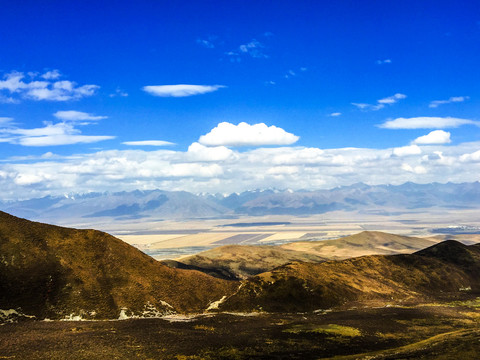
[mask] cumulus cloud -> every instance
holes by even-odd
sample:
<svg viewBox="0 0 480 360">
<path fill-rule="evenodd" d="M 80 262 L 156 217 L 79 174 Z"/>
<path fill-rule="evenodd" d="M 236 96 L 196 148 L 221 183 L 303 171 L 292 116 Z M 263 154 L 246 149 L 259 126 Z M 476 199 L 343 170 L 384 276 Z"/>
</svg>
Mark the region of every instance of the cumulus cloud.
<svg viewBox="0 0 480 360">
<path fill-rule="evenodd" d="M 145 140 L 141 141 L 130 141 L 122 142 L 122 144 L 132 146 L 161 146 L 174 145 L 174 143 L 166 141 L 158 140 Z"/>
<path fill-rule="evenodd" d="M 236 125 L 227 122 L 223 122 L 219 124 L 207 134 L 200 136 L 199 143 L 209 146 L 250 146 L 273 145 L 289 145 L 298 141 L 299 137 L 273 125 L 268 127 L 265 123 L 260 123 L 252 125 L 242 122 Z"/>
<path fill-rule="evenodd" d="M 450 133 L 442 130 L 435 130 L 424 136 L 421 136 L 416 139 L 411 143 L 416 144 L 444 144 L 452 142 L 450 138 L 451 134 Z"/>
<path fill-rule="evenodd" d="M 407 96 L 403 94 L 399 93 L 397 93 L 393 95 L 388 97 L 377 100 L 377 103 L 374 105 L 366 103 L 350 103 L 353 105 L 362 110 L 367 110 L 376 111 L 382 109 L 387 105 L 391 105 L 396 103 L 400 100 L 405 99 Z"/>
<path fill-rule="evenodd" d="M 437 100 L 430 102 L 429 107 L 432 108 L 436 108 L 440 105 L 446 104 L 459 102 L 463 102 L 469 99 L 471 97 L 467 96 L 458 96 L 456 97 L 451 97 L 447 100 Z"/>
<path fill-rule="evenodd" d="M 235 159 L 235 153 L 230 149 L 224 146 L 208 147 L 196 142 L 189 146 L 186 156 L 186 161 L 192 161 L 213 162 L 224 161 L 228 159 Z"/>
<path fill-rule="evenodd" d="M 415 117 L 411 118 L 399 118 L 387 121 L 384 123 L 379 125 L 380 128 L 393 129 L 410 129 L 435 128 L 439 129 L 446 128 L 454 128 L 458 127 L 462 125 L 473 125 L 480 126 L 480 122 L 471 120 L 458 118 L 448 117 Z"/>
<path fill-rule="evenodd" d="M 37 75 L 34 73 L 29 73 L 32 78 L 30 81 L 26 80 L 24 73 L 13 71 L 4 75 L 4 80 L 0 80 L 0 98 L 7 99 L 7 102 L 19 102 L 18 97 L 22 98 L 40 101 L 44 100 L 49 101 L 60 101 L 77 100 L 84 97 L 93 96 L 100 86 L 91 84 L 78 86 L 76 82 L 65 80 L 56 80 L 62 75 L 56 70 L 46 73 L 41 76 L 42 80 L 33 80 Z M 8 97 L 1 93 L 1 92 L 8 92 Z"/>
<path fill-rule="evenodd" d="M 162 97 L 184 97 L 202 94 L 213 92 L 225 87 L 221 85 L 198 85 L 180 84 L 175 85 L 158 85 L 144 86 L 142 89 L 146 92 L 152 95 Z"/>
<path fill-rule="evenodd" d="M 413 173 L 418 174 L 424 174 L 427 172 L 425 168 L 424 167 L 420 165 L 413 167 L 409 164 L 405 163 L 403 163 L 401 167 L 404 171 Z"/>
<path fill-rule="evenodd" d="M 96 121 L 107 118 L 107 116 L 99 116 L 93 115 L 89 113 L 78 111 L 73 110 L 70 110 L 66 111 L 58 111 L 52 115 L 61 120 L 68 121 Z"/>
<path fill-rule="evenodd" d="M 396 156 L 401 157 L 405 156 L 418 155 L 422 153 L 422 152 L 421 148 L 417 145 L 411 145 L 407 146 L 399 147 L 393 149 L 393 154 Z"/>
<path fill-rule="evenodd" d="M 464 154 L 460 156 L 460 161 L 463 162 L 480 162 L 480 150 L 470 153 Z"/>
</svg>

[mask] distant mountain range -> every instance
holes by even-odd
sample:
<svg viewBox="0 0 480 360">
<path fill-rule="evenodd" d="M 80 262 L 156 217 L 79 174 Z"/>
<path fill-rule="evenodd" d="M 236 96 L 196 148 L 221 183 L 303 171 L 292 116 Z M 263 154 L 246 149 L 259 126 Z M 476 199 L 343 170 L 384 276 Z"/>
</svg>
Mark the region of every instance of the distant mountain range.
<svg viewBox="0 0 480 360">
<path fill-rule="evenodd" d="M 381 214 L 396 210 L 410 210 L 426 208 L 477 209 L 480 203 L 480 182 L 456 184 L 452 183 L 442 184 L 438 183 L 424 184 L 406 183 L 402 185 L 380 185 L 372 186 L 361 183 L 327 190 L 308 191 L 274 190 L 263 190 L 247 191 L 239 194 L 221 195 L 202 194 L 198 195 L 181 191 L 166 191 L 158 190 L 104 193 L 95 193 L 71 195 L 58 197 L 51 196 L 19 201 L 0 201 L 0 209 L 9 213 L 34 220 L 61 223 L 68 219 L 110 219 L 119 220 L 146 219 L 180 219 L 225 218 L 241 215 L 255 216 L 268 215 L 302 215 L 321 214 L 336 210 L 351 211 L 362 211 Z"/>
</svg>

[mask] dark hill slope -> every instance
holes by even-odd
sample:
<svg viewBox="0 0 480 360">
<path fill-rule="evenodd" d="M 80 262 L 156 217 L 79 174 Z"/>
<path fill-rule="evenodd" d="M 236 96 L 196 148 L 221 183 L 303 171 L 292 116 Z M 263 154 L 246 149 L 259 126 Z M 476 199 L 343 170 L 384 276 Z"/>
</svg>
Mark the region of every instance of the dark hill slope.
<svg viewBox="0 0 480 360">
<path fill-rule="evenodd" d="M 0 309 L 20 309 L 25 313 L 42 317 L 59 318 L 73 314 L 99 318 L 117 318 L 122 308 L 138 314 L 152 306 L 160 311 L 197 312 L 206 308 L 210 302 L 217 300 L 226 294 L 231 293 L 238 284 L 211 277 L 200 272 L 169 268 L 122 241 L 108 234 L 93 230 L 77 230 L 28 221 L 0 211 Z"/>
<path fill-rule="evenodd" d="M 383 256 L 367 256 L 338 261 L 330 261 L 318 264 L 306 263 L 293 263 L 282 266 L 270 272 L 264 273 L 244 281 L 237 293 L 226 299 L 219 309 L 226 310 L 255 310 L 262 309 L 266 311 L 310 311 L 316 309 L 323 309 L 343 305 L 373 301 L 385 304 L 390 303 L 397 303 L 407 300 L 431 300 L 459 294 L 462 289 L 469 289 L 473 292 L 480 292 L 479 264 L 480 250 L 478 246 L 466 246 L 455 241 L 449 241 L 431 247 L 415 254 Z"/>
</svg>

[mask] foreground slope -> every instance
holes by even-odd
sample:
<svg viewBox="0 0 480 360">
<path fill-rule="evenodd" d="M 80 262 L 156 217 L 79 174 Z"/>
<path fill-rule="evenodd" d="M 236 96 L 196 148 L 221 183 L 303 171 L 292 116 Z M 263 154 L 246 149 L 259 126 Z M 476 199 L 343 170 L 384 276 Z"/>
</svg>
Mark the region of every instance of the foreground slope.
<svg viewBox="0 0 480 360">
<path fill-rule="evenodd" d="M 127 312 L 139 314 L 154 308 L 159 311 L 197 312 L 206 308 L 210 302 L 217 300 L 237 286 L 236 282 L 230 282 L 211 277 L 201 272 L 173 269 L 163 265 L 131 246 L 108 234 L 93 230 L 77 230 L 28 221 L 0 211 L 0 309 L 19 309 L 24 313 L 41 317 L 59 318 L 73 314 L 97 318 L 117 318 L 122 308 L 127 308 Z"/>
<path fill-rule="evenodd" d="M 178 259 L 181 263 L 203 269 L 220 269 L 229 274 L 229 277 L 242 279 L 268 271 L 290 262 L 313 262 L 317 263 L 329 260 L 338 260 L 367 255 L 382 255 L 411 253 L 430 246 L 439 240 L 404 236 L 374 231 L 365 231 L 358 234 L 333 240 L 293 242 L 276 246 L 256 246 L 234 245 L 222 246 L 190 256 Z"/>
<path fill-rule="evenodd" d="M 449 240 L 413 254 L 384 256 L 367 256 L 338 261 L 330 261 L 318 264 L 310 263 L 291 263 L 251 278 L 243 282 L 237 293 L 227 299 L 219 308 L 226 310 L 304 311 L 308 311 L 358 303 L 399 303 L 410 300 L 418 302 L 447 297 L 457 296 L 464 291 L 476 293 L 480 292 L 480 245 L 467 246 L 453 240 Z"/>
</svg>

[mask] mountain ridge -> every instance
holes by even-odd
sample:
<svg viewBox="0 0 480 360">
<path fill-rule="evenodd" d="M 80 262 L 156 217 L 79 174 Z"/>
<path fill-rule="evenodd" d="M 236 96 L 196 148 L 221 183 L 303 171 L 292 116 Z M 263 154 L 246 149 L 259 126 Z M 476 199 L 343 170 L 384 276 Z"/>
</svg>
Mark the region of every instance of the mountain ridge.
<svg viewBox="0 0 480 360">
<path fill-rule="evenodd" d="M 401 185 L 367 185 L 362 183 L 325 190 L 308 191 L 304 190 L 293 191 L 289 190 L 257 190 L 231 194 L 226 196 L 220 195 L 202 194 L 196 195 L 185 191 L 139 190 L 110 193 L 93 193 L 80 195 L 56 196 L 25 200 L 0 202 L 0 209 L 21 217 L 25 217 L 39 221 L 54 222 L 65 219 L 115 219 L 119 221 L 131 219 L 184 219 L 223 218 L 242 215 L 256 216 L 267 215 L 304 215 L 319 214 L 335 211 L 389 211 L 396 209 L 411 211 L 424 208 L 477 209 L 480 202 L 480 182 L 467 183 L 425 184 L 406 183 Z"/>
</svg>

